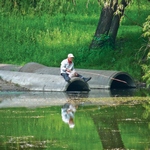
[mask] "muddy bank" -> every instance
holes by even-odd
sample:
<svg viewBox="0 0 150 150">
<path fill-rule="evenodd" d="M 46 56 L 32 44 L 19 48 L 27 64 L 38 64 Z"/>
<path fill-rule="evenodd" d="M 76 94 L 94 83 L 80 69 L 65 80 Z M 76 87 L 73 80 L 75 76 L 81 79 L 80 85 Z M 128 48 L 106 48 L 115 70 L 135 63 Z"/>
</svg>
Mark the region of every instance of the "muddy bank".
<svg viewBox="0 0 150 150">
<path fill-rule="evenodd" d="M 26 91 L 28 90 L 24 88 L 19 86 L 19 85 L 13 83 L 7 82 L 1 79 L 1 76 L 0 79 L 0 91 Z M 6 70 L 15 71 L 19 71 L 22 66 L 13 65 L 9 64 L 0 64 L 0 70 Z"/>
<path fill-rule="evenodd" d="M 0 91 L 26 91 L 28 90 L 24 88 L 19 86 L 19 85 L 8 82 L 4 81 L 1 79 L 0 80 Z"/>
</svg>

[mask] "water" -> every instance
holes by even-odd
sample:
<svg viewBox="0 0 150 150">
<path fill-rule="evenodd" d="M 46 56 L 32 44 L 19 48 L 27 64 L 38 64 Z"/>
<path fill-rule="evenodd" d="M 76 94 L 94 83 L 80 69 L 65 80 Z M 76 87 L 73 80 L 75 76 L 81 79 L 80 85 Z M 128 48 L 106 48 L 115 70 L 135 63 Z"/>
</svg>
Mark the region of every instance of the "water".
<svg viewBox="0 0 150 150">
<path fill-rule="evenodd" d="M 16 150 L 24 149 L 31 150 L 40 149 L 53 150 L 90 150 L 116 149 L 141 150 L 150 150 L 150 105 L 149 90 L 141 89 L 131 89 L 129 90 L 95 90 L 88 92 L 70 92 L 66 93 L 60 92 L 48 92 L 44 93 L 32 92 L 27 93 L 25 92 L 0 92 L 0 150 Z M 63 122 L 61 110 L 65 103 L 72 105 L 75 109 L 73 116 L 74 128 L 70 128 L 68 123 Z"/>
</svg>

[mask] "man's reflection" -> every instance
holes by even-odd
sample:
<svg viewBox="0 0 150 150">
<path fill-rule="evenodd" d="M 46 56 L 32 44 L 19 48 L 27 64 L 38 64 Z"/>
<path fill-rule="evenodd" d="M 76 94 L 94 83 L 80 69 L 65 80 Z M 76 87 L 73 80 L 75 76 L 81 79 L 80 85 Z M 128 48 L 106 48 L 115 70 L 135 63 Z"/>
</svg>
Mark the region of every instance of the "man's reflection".
<svg viewBox="0 0 150 150">
<path fill-rule="evenodd" d="M 73 104 L 69 103 L 65 103 L 61 109 L 61 112 L 62 120 L 69 125 L 70 128 L 74 128 L 75 124 L 74 123 L 74 113 L 76 112 L 76 108 Z"/>
</svg>

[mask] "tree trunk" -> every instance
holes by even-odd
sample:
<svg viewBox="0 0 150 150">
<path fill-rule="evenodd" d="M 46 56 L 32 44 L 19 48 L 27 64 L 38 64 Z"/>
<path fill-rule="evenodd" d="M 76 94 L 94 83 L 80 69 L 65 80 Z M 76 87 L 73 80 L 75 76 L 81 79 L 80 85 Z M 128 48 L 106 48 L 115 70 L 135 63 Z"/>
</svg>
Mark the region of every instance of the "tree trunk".
<svg viewBox="0 0 150 150">
<path fill-rule="evenodd" d="M 104 7 L 106 8 L 102 8 L 104 9 L 102 10 L 100 19 L 95 33 L 95 36 L 100 36 L 100 35 L 105 33 L 108 34 L 108 30 L 109 30 L 113 14 L 113 10 L 108 6 Z"/>
<path fill-rule="evenodd" d="M 115 43 L 116 38 L 120 23 L 120 20 L 124 13 L 124 10 L 127 5 L 128 4 L 124 1 L 126 0 L 122 0 L 121 5 L 117 10 L 117 11 L 113 18 L 109 33 L 109 37 L 110 36 L 113 43 Z"/>
<path fill-rule="evenodd" d="M 124 1 L 126 0 L 122 0 L 120 4 L 118 4 L 118 0 L 110 0 L 112 1 L 108 4 L 105 4 L 101 12 L 100 17 L 96 31 L 93 39 L 91 43 L 89 48 L 91 49 L 93 48 L 97 48 L 102 46 L 109 42 L 110 43 L 111 41 L 114 45 L 115 41 L 119 27 L 121 17 L 123 16 L 124 10 L 127 5 L 128 4 Z"/>
</svg>

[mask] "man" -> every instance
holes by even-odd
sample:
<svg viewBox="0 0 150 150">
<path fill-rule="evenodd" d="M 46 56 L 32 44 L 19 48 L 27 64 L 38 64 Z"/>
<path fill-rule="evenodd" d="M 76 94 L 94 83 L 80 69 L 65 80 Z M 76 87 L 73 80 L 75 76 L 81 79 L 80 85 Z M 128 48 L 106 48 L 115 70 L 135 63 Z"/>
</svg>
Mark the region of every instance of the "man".
<svg viewBox="0 0 150 150">
<path fill-rule="evenodd" d="M 65 80 L 66 82 L 70 82 L 70 79 L 73 77 L 78 77 L 82 78 L 85 82 L 88 82 L 91 78 L 92 77 L 86 78 L 84 77 L 79 74 L 75 71 L 73 60 L 74 58 L 73 54 L 68 54 L 68 58 L 64 59 L 61 63 L 60 70 L 61 74 Z"/>
</svg>

